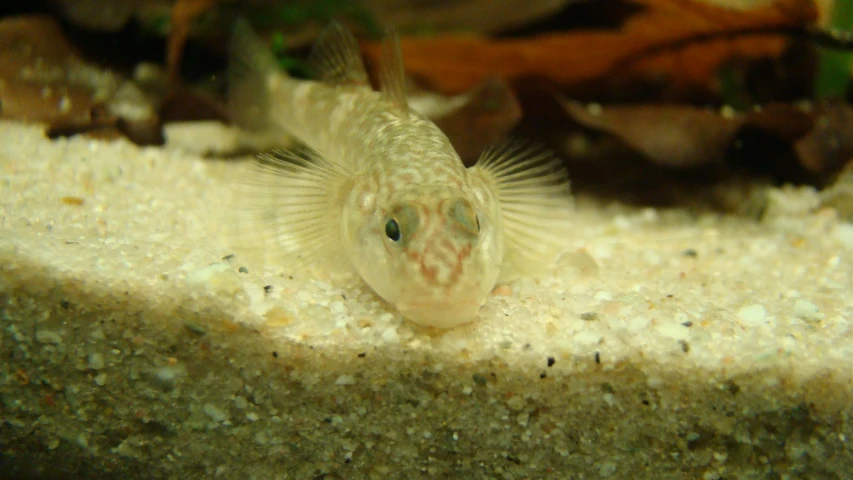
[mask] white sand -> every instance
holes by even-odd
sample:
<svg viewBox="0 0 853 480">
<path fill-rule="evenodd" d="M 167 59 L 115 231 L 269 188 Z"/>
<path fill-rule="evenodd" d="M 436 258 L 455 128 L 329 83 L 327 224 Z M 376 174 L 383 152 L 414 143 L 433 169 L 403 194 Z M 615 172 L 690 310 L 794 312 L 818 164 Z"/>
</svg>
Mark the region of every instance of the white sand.
<svg viewBox="0 0 853 480">
<path fill-rule="evenodd" d="M 243 165 L 239 162 L 210 161 L 164 149 L 140 149 L 124 141 L 108 143 L 80 138 L 48 142 L 37 127 L 0 123 L 0 313 L 3 317 L 0 374 L 0 465 L 20 474 L 82 475 L 88 478 L 142 478 L 139 468 L 158 478 L 339 478 L 845 478 L 853 469 L 851 445 L 853 321 L 853 225 L 837 221 L 834 210 L 816 208 L 816 194 L 808 189 L 773 191 L 770 220 L 760 224 L 739 218 L 603 206 L 587 199 L 578 199 L 576 237 L 558 266 L 543 278 L 522 280 L 498 289 L 473 324 L 447 331 L 426 330 L 406 322 L 355 277 L 329 278 L 254 259 L 231 249 L 222 233 L 228 182 Z"/>
</svg>

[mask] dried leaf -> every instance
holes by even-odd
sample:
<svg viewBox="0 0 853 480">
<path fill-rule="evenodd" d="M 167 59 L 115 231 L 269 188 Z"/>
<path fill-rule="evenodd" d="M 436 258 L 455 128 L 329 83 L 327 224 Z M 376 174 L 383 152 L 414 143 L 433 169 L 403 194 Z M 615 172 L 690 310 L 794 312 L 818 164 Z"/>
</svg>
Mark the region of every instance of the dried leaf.
<svg viewBox="0 0 853 480">
<path fill-rule="evenodd" d="M 473 163 L 487 147 L 504 139 L 521 117 L 521 109 L 510 87 L 502 80 L 492 77 L 474 90 L 464 95 L 462 105 L 443 115 L 431 116 L 433 120 L 449 138 L 455 149 L 466 163 Z"/>
<path fill-rule="evenodd" d="M 53 4 L 68 21 L 83 28 L 107 31 L 116 31 L 123 27 L 130 19 L 135 11 L 139 8 L 139 1 L 117 0 L 53 0 Z"/>
<path fill-rule="evenodd" d="M 825 178 L 833 176 L 843 168 L 853 157 L 853 107 L 848 104 L 838 103 L 822 104 L 813 110 L 813 125 L 808 134 L 797 140 L 793 145 L 802 166 L 810 172 Z"/>
<path fill-rule="evenodd" d="M 727 32 L 751 31 L 775 28 L 780 29 L 801 27 L 814 21 L 817 13 L 811 0 L 779 0 L 770 5 L 739 11 L 702 3 L 696 0 L 633 0 L 642 9 L 618 31 L 590 30 L 553 33 L 531 38 L 489 39 L 471 35 L 452 35 L 424 38 L 407 37 L 402 40 L 402 49 L 408 74 L 445 93 L 461 92 L 471 88 L 491 74 L 513 81 L 533 76 L 553 81 L 565 91 L 580 90 L 594 82 L 617 77 L 626 84 L 651 78 L 666 78 L 673 88 L 707 90 L 720 66 L 734 58 L 777 57 L 783 50 L 786 40 L 780 35 L 753 36 L 726 38 Z M 374 61 L 379 55 L 379 45 L 365 42 L 366 55 Z"/>
<path fill-rule="evenodd" d="M 777 103 L 765 105 L 748 113 L 744 117 L 744 125 L 759 129 L 786 143 L 791 143 L 807 135 L 813 126 L 813 112 L 798 107 L 794 105 Z"/>
<path fill-rule="evenodd" d="M 97 111 L 101 103 L 94 98 L 98 85 L 86 82 L 92 75 L 87 66 L 78 58 L 78 53 L 70 44 L 54 20 L 41 16 L 8 17 L 0 21 L 0 118 L 55 124 L 61 128 L 68 128 L 102 122 L 104 118 L 94 119 L 93 112 Z"/>
<path fill-rule="evenodd" d="M 169 91 L 158 107 L 158 115 L 162 123 L 190 121 L 218 120 L 224 123 L 230 123 L 229 115 L 226 108 L 209 96 L 183 88 L 176 88 Z"/>
<path fill-rule="evenodd" d="M 823 104 L 808 108 L 796 105 L 774 104 L 746 114 L 721 113 L 685 105 L 599 106 L 584 106 L 574 102 L 564 102 L 565 111 L 573 121 L 583 126 L 612 136 L 653 164 L 671 168 L 724 167 L 745 168 L 759 175 L 789 181 L 821 184 L 835 176 L 853 156 L 853 107 L 843 103 Z"/>
<path fill-rule="evenodd" d="M 605 108 L 584 106 L 574 102 L 569 102 L 564 106 L 571 118 L 584 126 L 606 132 L 617 137 L 630 147 L 655 163 L 668 166 L 687 167 L 723 163 L 731 144 L 743 123 L 743 119 L 734 116 L 726 117 L 717 112 L 684 105 L 671 105 L 618 106 Z"/>
<path fill-rule="evenodd" d="M 557 12 L 567 4 L 577 0 L 501 0 L 497 9 L 494 0 L 420 0 L 416 2 L 401 2 L 397 0 L 363 0 L 361 3 L 366 10 L 373 13 L 381 23 L 394 25 L 402 30 L 412 27 L 427 26 L 435 31 L 463 30 L 467 31 L 488 32 L 500 31 L 525 25 L 533 21 Z"/>
</svg>

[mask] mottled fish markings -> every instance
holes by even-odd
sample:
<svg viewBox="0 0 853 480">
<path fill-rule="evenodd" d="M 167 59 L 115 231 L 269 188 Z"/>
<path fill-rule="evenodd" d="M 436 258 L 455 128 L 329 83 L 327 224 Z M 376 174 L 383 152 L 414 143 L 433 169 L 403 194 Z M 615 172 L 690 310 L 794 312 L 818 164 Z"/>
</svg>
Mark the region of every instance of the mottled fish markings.
<svg viewBox="0 0 853 480">
<path fill-rule="evenodd" d="M 397 36 L 391 33 L 383 46 L 383 60 L 380 72 L 381 91 L 371 89 L 356 41 L 348 30 L 334 22 L 318 39 L 310 58 L 319 81 L 296 80 L 276 71 L 274 60 L 245 22 L 237 23 L 233 40 L 232 106 L 237 123 L 258 130 L 285 131 L 309 147 L 301 153 L 283 151 L 259 156 L 248 180 L 254 200 L 261 205 L 257 220 L 269 228 L 274 246 L 292 261 L 349 265 L 378 294 L 415 323 L 447 328 L 473 319 L 497 282 L 536 272 L 550 265 L 561 251 L 570 232 L 570 201 L 567 175 L 547 150 L 510 142 L 486 151 L 475 166 L 466 169 L 447 138 L 435 124 L 410 108 L 406 100 L 402 60 Z"/>
</svg>

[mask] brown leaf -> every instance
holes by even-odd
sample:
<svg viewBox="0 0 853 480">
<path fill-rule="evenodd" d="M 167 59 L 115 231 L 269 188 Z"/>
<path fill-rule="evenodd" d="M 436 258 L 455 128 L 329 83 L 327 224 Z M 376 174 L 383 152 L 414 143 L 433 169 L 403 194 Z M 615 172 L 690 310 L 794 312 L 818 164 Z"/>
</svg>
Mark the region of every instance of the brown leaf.
<svg viewBox="0 0 853 480">
<path fill-rule="evenodd" d="M 745 114 L 724 114 L 687 105 L 587 106 L 572 102 L 565 102 L 564 107 L 571 120 L 583 126 L 612 136 L 653 164 L 681 169 L 714 166 L 726 169 L 742 168 L 759 175 L 790 181 L 821 184 L 835 176 L 853 156 L 853 106 L 841 103 L 822 104 L 812 107 L 784 104 L 773 104 Z"/>
<path fill-rule="evenodd" d="M 432 119 L 449 138 L 455 149 L 466 163 L 473 163 L 487 146 L 496 143 L 505 138 L 521 117 L 521 110 L 511 88 L 501 79 L 490 77 L 478 87 L 466 95 L 465 104 L 447 114 Z"/>
<path fill-rule="evenodd" d="M 86 125 L 93 122 L 92 112 L 97 110 L 100 104 L 94 97 L 95 87 L 73 79 L 90 78 L 80 74 L 84 68 L 76 50 L 72 47 L 54 20 L 41 16 L 8 17 L 0 21 L 0 118 L 56 124 L 66 128 L 78 125 Z"/>
<path fill-rule="evenodd" d="M 116 31 L 125 25 L 139 7 L 139 1 L 119 0 L 53 0 L 53 5 L 68 21 L 83 28 L 107 31 Z"/>
<path fill-rule="evenodd" d="M 808 134 L 813 125 L 813 112 L 807 111 L 794 105 L 777 103 L 763 106 L 746 114 L 744 120 L 744 125 L 760 129 L 785 143 L 791 143 Z"/>
<path fill-rule="evenodd" d="M 606 132 L 617 137 L 634 150 L 642 154 L 656 164 L 680 167 L 689 167 L 722 163 L 732 142 L 743 123 L 743 119 L 735 117 L 725 117 L 716 112 L 685 105 L 658 105 L 599 107 L 590 107 L 569 101 L 564 107 L 571 118 L 584 126 Z"/>
<path fill-rule="evenodd" d="M 724 63 L 734 58 L 776 57 L 784 50 L 785 37 L 774 35 L 726 38 L 728 32 L 801 27 L 815 21 L 816 11 L 811 0 L 778 0 L 772 4 L 743 11 L 732 10 L 691 0 L 633 0 L 634 4 L 644 8 L 618 31 L 594 30 L 559 32 L 528 38 L 491 39 L 470 35 L 453 35 L 425 38 L 406 37 L 401 42 L 407 72 L 441 92 L 452 93 L 468 90 L 491 74 L 513 81 L 529 77 L 539 77 L 553 81 L 564 90 L 579 89 L 593 82 L 616 77 L 626 83 L 652 78 L 666 78 L 675 88 L 707 90 L 712 87 L 714 75 Z M 366 54 L 372 61 L 380 58 L 379 44 L 364 42 Z M 680 46 L 673 50 L 666 47 L 672 45 Z M 704 41 L 691 43 L 696 38 Z"/>
<path fill-rule="evenodd" d="M 812 173 L 825 177 L 833 176 L 841 170 L 853 157 L 853 108 L 850 104 L 838 103 L 819 105 L 813 111 L 813 126 L 808 133 L 794 143 L 794 148 L 802 166 Z"/>
<path fill-rule="evenodd" d="M 225 107 L 208 96 L 185 88 L 174 88 L 168 92 L 158 108 L 158 115 L 162 123 L 207 120 L 218 120 L 224 123 L 230 123 L 229 115 Z"/>
<path fill-rule="evenodd" d="M 362 0 L 361 5 L 368 11 L 375 15 L 380 24 L 397 26 L 402 29 L 429 26 L 430 30 L 439 31 L 459 30 L 485 32 L 499 31 L 522 26 L 540 18 L 553 14 L 574 0 L 501 0 L 498 5 L 492 0 L 420 0 L 416 2 L 401 2 L 397 0 Z"/>
<path fill-rule="evenodd" d="M 54 61 L 64 61 L 71 57 L 78 56 L 78 52 L 69 42 L 55 20 L 49 17 L 40 15 L 23 15 L 0 19 L 0 51 L 4 60 L 11 59 L 28 59 L 45 58 Z"/>
</svg>

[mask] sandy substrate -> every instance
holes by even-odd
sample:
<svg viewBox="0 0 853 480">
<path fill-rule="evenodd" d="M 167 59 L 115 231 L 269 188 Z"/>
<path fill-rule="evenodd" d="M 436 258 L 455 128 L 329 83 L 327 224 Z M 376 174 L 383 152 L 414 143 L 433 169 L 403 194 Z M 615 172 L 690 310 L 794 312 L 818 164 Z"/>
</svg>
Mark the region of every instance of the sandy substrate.
<svg viewBox="0 0 853 480">
<path fill-rule="evenodd" d="M 0 470 L 5 478 L 233 478 L 237 479 L 380 478 L 845 479 L 852 473 L 853 357 L 853 226 L 838 221 L 832 208 L 818 208 L 815 193 L 806 189 L 773 191 L 769 220 L 759 223 L 737 218 L 602 205 L 581 198 L 577 203 L 577 234 L 556 269 L 537 279 L 524 279 L 497 289 L 473 324 L 445 332 L 410 325 L 352 276 L 333 277 L 255 261 L 232 250 L 221 233 L 227 182 L 242 166 L 240 162 L 207 161 L 181 152 L 78 138 L 48 142 L 37 127 L 0 123 L 0 430 Z"/>
</svg>

